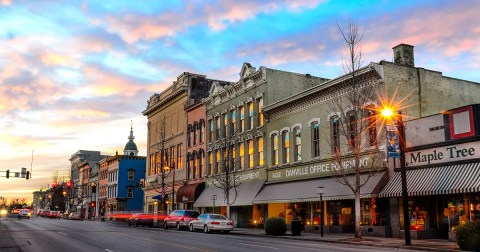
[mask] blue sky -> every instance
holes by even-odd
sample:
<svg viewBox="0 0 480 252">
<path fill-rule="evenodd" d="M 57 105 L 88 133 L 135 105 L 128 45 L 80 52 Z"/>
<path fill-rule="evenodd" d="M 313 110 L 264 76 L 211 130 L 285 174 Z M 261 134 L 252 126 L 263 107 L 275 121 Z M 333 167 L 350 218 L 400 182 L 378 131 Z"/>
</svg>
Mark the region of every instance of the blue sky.
<svg viewBox="0 0 480 252">
<path fill-rule="evenodd" d="M 480 11 L 480 1 L 336 1 L 314 0 L 270 1 L 213 1 L 32 1 L 0 0 L 0 129 L 2 133 L 0 170 L 18 171 L 23 167 L 30 167 L 31 152 L 34 151 L 33 180 L 1 179 L 0 195 L 8 197 L 31 197 L 31 192 L 49 184 L 56 170 L 61 174 L 68 172 L 70 155 L 81 149 L 98 150 L 105 154 L 114 154 L 116 150 L 122 151 L 128 137 L 131 119 L 141 156 L 146 154 L 146 118 L 140 113 L 145 109 L 148 98 L 171 84 L 183 71 L 205 74 L 208 78 L 236 81 L 242 64 L 247 61 L 256 67 L 262 66 L 334 79 L 342 72 L 343 44 L 336 23 L 343 27 L 350 18 L 364 29 L 363 48 L 365 64 L 393 59 L 392 47 L 400 43 L 415 45 L 415 66 L 442 72 L 447 76 L 480 82 L 480 22 L 477 16 Z"/>
</svg>

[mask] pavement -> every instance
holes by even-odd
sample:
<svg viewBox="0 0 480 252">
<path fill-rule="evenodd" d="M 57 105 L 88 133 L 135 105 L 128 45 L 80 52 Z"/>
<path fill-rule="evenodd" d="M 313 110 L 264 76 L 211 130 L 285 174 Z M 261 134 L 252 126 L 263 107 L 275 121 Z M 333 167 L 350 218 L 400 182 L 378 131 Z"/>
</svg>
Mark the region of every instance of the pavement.
<svg viewBox="0 0 480 252">
<path fill-rule="evenodd" d="M 239 235 L 257 236 L 280 239 L 289 239 L 311 241 L 335 243 L 352 244 L 377 247 L 383 247 L 431 251 L 461 251 L 455 242 L 442 239 L 428 239 L 422 240 L 412 239 L 410 247 L 405 245 L 405 240 L 401 238 L 392 238 L 378 237 L 364 236 L 361 241 L 355 241 L 353 233 L 328 233 L 321 237 L 319 233 L 306 233 L 302 232 L 300 236 L 292 236 L 288 230 L 284 236 L 274 236 L 266 235 L 264 229 L 242 228 L 236 228 L 230 234 Z"/>
</svg>

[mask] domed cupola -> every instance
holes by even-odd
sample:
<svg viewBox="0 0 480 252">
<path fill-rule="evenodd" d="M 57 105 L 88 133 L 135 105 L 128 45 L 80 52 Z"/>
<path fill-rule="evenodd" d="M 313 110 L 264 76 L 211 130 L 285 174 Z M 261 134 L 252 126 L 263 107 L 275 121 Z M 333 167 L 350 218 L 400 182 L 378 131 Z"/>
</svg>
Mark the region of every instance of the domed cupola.
<svg viewBox="0 0 480 252">
<path fill-rule="evenodd" d="M 138 149 L 134 141 L 133 128 L 133 122 L 132 122 L 130 134 L 128 138 L 129 140 L 125 146 L 124 151 L 124 155 L 133 156 L 137 156 L 138 152 Z"/>
</svg>

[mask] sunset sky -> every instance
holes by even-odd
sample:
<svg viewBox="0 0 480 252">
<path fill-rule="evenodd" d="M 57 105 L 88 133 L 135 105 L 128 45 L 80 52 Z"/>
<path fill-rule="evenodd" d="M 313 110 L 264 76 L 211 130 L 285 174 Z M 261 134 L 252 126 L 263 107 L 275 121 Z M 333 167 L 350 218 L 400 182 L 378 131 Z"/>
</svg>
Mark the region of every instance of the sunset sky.
<svg viewBox="0 0 480 252">
<path fill-rule="evenodd" d="M 221 0 L 217 1 L 129 1 L 125 0 L 99 1 L 40 1 L 0 0 L 0 181 L 0 195 L 9 198 L 23 197 L 32 198 L 31 192 L 49 184 L 55 172 L 64 173 L 69 171 L 69 157 L 78 150 L 96 150 L 106 154 L 121 153 L 127 141 L 132 120 L 136 143 L 142 156 L 146 155 L 147 119 L 140 113 L 145 109 L 150 96 L 166 88 L 183 72 L 201 73 L 212 79 L 237 81 L 242 63 L 248 62 L 257 67 L 261 66 L 329 78 L 341 75 L 344 47 L 336 24 L 345 25 L 349 18 L 364 28 L 363 49 L 365 64 L 382 60 L 393 61 L 392 47 L 400 43 L 415 45 L 415 66 L 442 72 L 446 76 L 480 82 L 480 1 L 389 1 L 385 0 L 353 1 L 292 0 L 288 1 Z M 31 180 L 15 178 L 6 179 L 4 171 L 19 172 L 22 167 L 30 168 L 33 150 L 33 171 Z"/>
</svg>

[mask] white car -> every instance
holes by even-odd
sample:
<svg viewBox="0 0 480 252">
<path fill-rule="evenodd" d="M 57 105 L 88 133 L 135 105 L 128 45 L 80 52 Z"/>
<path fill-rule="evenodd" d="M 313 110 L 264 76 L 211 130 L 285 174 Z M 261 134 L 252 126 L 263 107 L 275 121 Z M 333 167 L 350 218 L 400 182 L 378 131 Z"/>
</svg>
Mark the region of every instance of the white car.
<svg viewBox="0 0 480 252">
<path fill-rule="evenodd" d="M 71 212 L 67 217 L 67 219 L 72 220 L 81 220 L 81 216 L 75 212 Z"/>
<path fill-rule="evenodd" d="M 18 214 L 17 217 L 20 218 L 30 218 L 31 216 L 31 211 L 30 211 L 26 209 L 21 209 Z"/>
<path fill-rule="evenodd" d="M 194 220 L 190 221 L 189 226 L 189 230 L 192 232 L 196 230 L 203 230 L 205 233 L 209 233 L 213 231 L 221 231 L 225 233 L 228 233 L 233 230 L 233 222 L 229 220 L 224 216 L 220 214 L 201 214 Z"/>
</svg>

